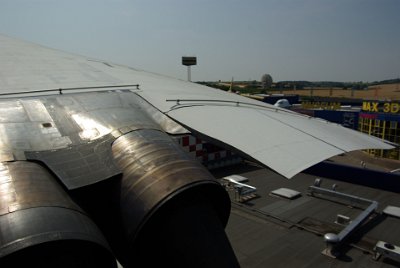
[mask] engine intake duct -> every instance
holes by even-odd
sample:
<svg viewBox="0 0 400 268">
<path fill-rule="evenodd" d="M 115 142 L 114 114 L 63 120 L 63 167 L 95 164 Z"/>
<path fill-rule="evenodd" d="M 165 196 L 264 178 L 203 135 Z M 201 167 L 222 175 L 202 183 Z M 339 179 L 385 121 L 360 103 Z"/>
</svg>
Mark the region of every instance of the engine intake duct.
<svg viewBox="0 0 400 268">
<path fill-rule="evenodd" d="M 164 266 L 181 267 L 238 267 L 238 263 L 224 231 L 230 212 L 230 200 L 225 190 L 201 164 L 191 158 L 166 134 L 160 130 L 136 130 L 121 136 L 114 142 L 112 149 L 115 161 L 124 173 L 121 182 L 118 194 L 120 202 L 122 225 L 128 240 L 129 248 L 128 258 L 121 263 L 126 267 L 152 267 L 160 263 Z"/>
<path fill-rule="evenodd" d="M 47 170 L 37 163 L 25 161 L 0 163 L 0 267 L 116 267 L 116 261 L 109 249 L 106 241 L 96 226 L 87 216 L 71 199 Z"/>
</svg>

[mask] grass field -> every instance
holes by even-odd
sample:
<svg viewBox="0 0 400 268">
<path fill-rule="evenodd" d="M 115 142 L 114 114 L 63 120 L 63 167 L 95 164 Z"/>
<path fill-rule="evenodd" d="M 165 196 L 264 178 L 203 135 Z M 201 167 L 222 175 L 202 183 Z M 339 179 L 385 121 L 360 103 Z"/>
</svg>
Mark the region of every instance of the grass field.
<svg viewBox="0 0 400 268">
<path fill-rule="evenodd" d="M 367 90 L 350 90 L 352 89 L 345 90 L 337 88 L 331 88 L 333 89 L 325 88 L 320 88 L 297 90 L 285 90 L 281 93 L 288 94 L 296 94 L 302 96 L 307 96 L 336 97 L 355 98 L 359 99 L 382 100 L 400 100 L 400 84 L 387 84 L 383 85 L 370 86 Z M 270 92 L 267 93 L 279 93 L 282 91 L 276 91 Z"/>
</svg>

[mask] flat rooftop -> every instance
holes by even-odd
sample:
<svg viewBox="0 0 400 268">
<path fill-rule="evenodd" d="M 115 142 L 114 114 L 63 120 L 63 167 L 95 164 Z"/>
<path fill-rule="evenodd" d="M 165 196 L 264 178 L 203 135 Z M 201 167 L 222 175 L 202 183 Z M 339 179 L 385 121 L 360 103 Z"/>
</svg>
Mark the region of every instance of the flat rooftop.
<svg viewBox="0 0 400 268">
<path fill-rule="evenodd" d="M 374 261 L 374 247 L 378 241 L 383 241 L 400 247 L 400 218 L 381 213 L 388 206 L 400 207 L 400 194 L 325 178 L 322 178 L 321 187 L 331 189 L 333 184 L 336 184 L 336 191 L 379 202 L 377 210 L 358 228 L 351 235 L 339 248 L 341 255 L 336 258 L 329 257 L 321 253 L 328 246 L 324 240 L 324 233 L 338 233 L 345 227 L 336 223 L 338 213 L 353 220 L 363 212 L 364 207 L 358 206 L 337 198 L 316 195 L 312 196 L 308 194 L 308 187 L 314 184 L 316 177 L 305 174 L 300 174 L 289 180 L 267 169 L 261 168 L 248 163 L 216 170 L 212 172 L 217 179 L 233 174 L 238 174 L 248 178 L 246 184 L 257 187 L 257 197 L 242 203 L 235 201 L 235 193 L 231 189 L 232 210 L 226 231 L 238 259 L 242 267 L 368 267 L 400 267 L 400 261 L 383 256 Z M 291 200 L 271 195 L 270 192 L 283 187 L 301 192 L 301 197 Z"/>
</svg>

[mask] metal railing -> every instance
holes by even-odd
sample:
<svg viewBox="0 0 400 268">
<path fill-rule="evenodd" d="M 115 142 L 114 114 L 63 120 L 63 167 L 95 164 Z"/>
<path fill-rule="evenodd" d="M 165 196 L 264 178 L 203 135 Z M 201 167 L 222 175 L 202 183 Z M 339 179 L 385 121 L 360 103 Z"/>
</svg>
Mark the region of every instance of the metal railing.
<svg viewBox="0 0 400 268">
<path fill-rule="evenodd" d="M 323 188 L 318 185 L 312 185 L 314 186 L 309 186 L 308 190 L 311 195 L 316 194 L 321 194 L 337 198 L 343 199 L 348 202 L 352 205 L 358 204 L 359 205 L 367 205 L 368 207 L 364 209 L 362 213 L 361 213 L 344 228 L 339 234 L 330 233 L 324 234 L 324 239 L 328 247 L 324 253 L 328 255 L 333 257 L 335 248 L 344 240 L 356 229 L 378 208 L 378 202 L 371 200 L 348 194 L 325 188 Z"/>
<path fill-rule="evenodd" d="M 122 88 L 135 87 L 138 91 L 139 87 L 139 84 L 132 84 L 130 85 L 116 85 L 102 86 L 82 87 L 63 88 L 51 89 L 36 90 L 28 91 L 12 92 L 0 93 L 0 97 L 8 96 L 23 95 L 28 95 L 42 93 L 46 93 L 57 92 L 61 95 L 65 91 L 85 90 L 98 89 L 107 89 L 111 90 L 115 88 Z"/>
</svg>

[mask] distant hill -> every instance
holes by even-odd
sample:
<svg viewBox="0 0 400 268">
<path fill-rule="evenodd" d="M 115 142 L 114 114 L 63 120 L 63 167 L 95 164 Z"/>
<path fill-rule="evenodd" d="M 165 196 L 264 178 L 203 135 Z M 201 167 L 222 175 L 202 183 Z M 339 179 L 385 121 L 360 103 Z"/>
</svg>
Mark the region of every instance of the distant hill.
<svg viewBox="0 0 400 268">
<path fill-rule="evenodd" d="M 293 89 L 294 87 L 299 90 L 303 89 L 314 88 L 338 88 L 346 90 L 347 89 L 361 90 L 366 89 L 370 86 L 382 85 L 389 84 L 395 84 L 400 83 L 400 78 L 395 79 L 383 80 L 382 81 L 366 82 L 358 81 L 360 82 L 348 82 L 326 81 L 314 81 L 296 80 L 290 81 L 291 80 L 275 82 L 272 86 L 271 89 L 283 90 L 288 89 Z M 234 81 L 234 88 L 240 91 L 244 89 L 250 90 L 251 89 L 260 89 L 262 82 L 253 80 L 254 81 Z M 224 90 L 228 90 L 230 87 L 230 81 L 223 82 L 219 81 L 217 82 L 199 82 L 197 83 L 221 89 Z"/>
<path fill-rule="evenodd" d="M 375 81 L 370 83 L 370 85 L 375 85 L 390 84 L 396 84 L 400 83 L 400 78 L 398 78 L 396 79 L 385 80 L 379 81 Z"/>
<path fill-rule="evenodd" d="M 235 81 L 232 87 L 232 91 L 244 94 L 269 93 L 269 94 L 278 92 L 281 93 L 299 95 L 303 97 L 334 97 L 339 98 L 362 99 L 391 100 L 400 100 L 400 78 L 387 80 L 370 82 L 371 83 L 357 82 L 344 82 L 322 81 L 315 82 L 305 81 L 280 81 L 273 84 L 271 88 L 267 89 L 263 89 L 260 82 L 256 81 Z M 219 82 L 198 82 L 201 84 L 227 91 L 231 88 L 231 82 Z"/>
</svg>

